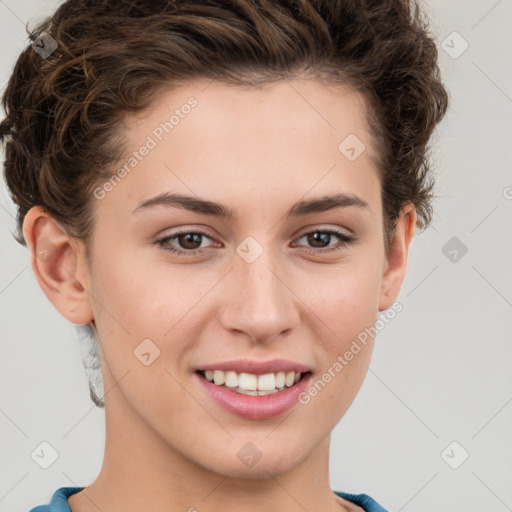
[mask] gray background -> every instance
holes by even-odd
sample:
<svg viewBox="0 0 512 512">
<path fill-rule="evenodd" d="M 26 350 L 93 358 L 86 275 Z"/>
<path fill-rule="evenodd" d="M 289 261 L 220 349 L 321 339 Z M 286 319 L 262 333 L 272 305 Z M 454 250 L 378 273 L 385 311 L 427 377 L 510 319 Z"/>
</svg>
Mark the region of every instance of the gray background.
<svg viewBox="0 0 512 512">
<path fill-rule="evenodd" d="M 438 41 L 443 79 L 451 93 L 451 106 L 434 139 L 433 162 L 439 173 L 433 226 L 413 240 L 408 273 L 399 299 L 405 308 L 378 336 L 371 367 L 359 395 L 332 435 L 331 484 L 334 490 L 368 494 L 394 511 L 512 511 L 512 386 L 510 329 L 512 314 L 512 177 L 511 173 L 512 51 L 512 0 L 430 0 L 424 4 Z M 59 486 L 89 485 L 100 471 L 104 446 L 104 412 L 91 403 L 74 325 L 61 318 L 39 288 L 30 267 L 28 250 L 18 245 L 9 234 L 14 228 L 14 209 L 2 183 L 0 199 L 0 511 L 23 512 L 36 505 L 46 503 Z M 53 11 L 58 2 L 47 0 L 0 1 L 0 88 L 4 87 L 17 54 L 26 43 L 25 24 Z M 32 460 L 31 453 L 45 440 L 57 450 L 59 458 L 45 471 Z M 453 260 L 452 246 L 443 247 L 455 236 L 459 249 L 457 262 Z M 470 46 L 455 59 L 463 44 L 461 36 Z M 461 243 L 469 250 L 461 257 Z M 461 465 L 465 451 L 469 456 Z"/>
</svg>

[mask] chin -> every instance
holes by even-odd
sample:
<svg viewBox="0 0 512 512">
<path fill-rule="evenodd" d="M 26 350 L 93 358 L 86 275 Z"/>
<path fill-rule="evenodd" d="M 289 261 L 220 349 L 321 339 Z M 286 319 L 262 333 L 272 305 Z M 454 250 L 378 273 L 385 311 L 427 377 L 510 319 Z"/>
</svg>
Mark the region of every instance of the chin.
<svg viewBox="0 0 512 512">
<path fill-rule="evenodd" d="M 238 460 L 234 463 L 226 461 L 225 464 L 220 464 L 209 468 L 215 473 L 232 478 L 235 478 L 247 480 L 267 480 L 271 477 L 276 477 L 290 472 L 295 469 L 294 463 L 285 458 L 280 461 L 263 461 L 263 457 L 253 467 L 247 467 L 240 463 Z"/>
<path fill-rule="evenodd" d="M 222 453 L 218 453 L 206 460 L 201 461 L 203 466 L 215 473 L 233 478 L 248 479 L 267 479 L 271 476 L 275 477 L 292 471 L 308 458 L 309 454 L 300 452 L 293 446 L 288 446 L 284 449 L 279 450 L 276 448 L 268 446 L 260 451 L 255 448 L 256 442 L 252 446 L 250 442 L 240 444 L 245 450 L 238 448 L 234 452 L 226 448 Z"/>
</svg>

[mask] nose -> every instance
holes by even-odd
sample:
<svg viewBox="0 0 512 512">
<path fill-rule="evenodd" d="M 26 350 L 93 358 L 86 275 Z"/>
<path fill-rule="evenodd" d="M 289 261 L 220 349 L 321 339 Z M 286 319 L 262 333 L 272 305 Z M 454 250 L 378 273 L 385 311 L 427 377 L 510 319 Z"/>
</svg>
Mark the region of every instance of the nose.
<svg viewBox="0 0 512 512">
<path fill-rule="evenodd" d="M 233 267 L 227 276 L 229 291 L 221 312 L 221 322 L 226 330 L 243 332 L 256 343 L 270 342 L 281 335 L 288 334 L 298 325 L 300 318 L 298 307 L 300 302 L 293 292 L 293 283 L 289 272 L 285 271 L 273 249 L 268 245 L 262 246 L 263 251 L 255 260 L 250 263 L 236 253 L 233 257 Z"/>
</svg>

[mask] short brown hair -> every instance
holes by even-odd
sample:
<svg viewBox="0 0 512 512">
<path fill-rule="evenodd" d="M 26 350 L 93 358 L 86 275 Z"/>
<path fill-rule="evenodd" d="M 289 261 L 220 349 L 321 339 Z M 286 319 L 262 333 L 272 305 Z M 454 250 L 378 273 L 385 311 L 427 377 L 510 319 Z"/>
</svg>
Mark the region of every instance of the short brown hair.
<svg viewBox="0 0 512 512">
<path fill-rule="evenodd" d="M 415 0 L 171 0 L 68 0 L 29 34 L 32 42 L 48 33 L 59 46 L 44 59 L 30 45 L 20 54 L 2 99 L 6 116 L 0 124 L 0 140 L 5 146 L 4 176 L 17 209 L 17 240 L 24 245 L 22 225 L 29 208 L 39 204 L 75 237 L 87 242 L 93 230 L 93 188 L 111 175 L 110 167 L 122 157 L 123 146 L 119 128 L 124 115 L 147 107 L 159 91 L 198 77 L 243 85 L 254 85 L 303 75 L 353 87 L 363 93 L 368 103 L 367 121 L 379 154 L 377 164 L 382 185 L 384 231 L 388 243 L 402 206 L 410 201 L 415 204 L 420 229 L 431 223 L 434 182 L 429 164 L 427 144 L 436 125 L 441 121 L 448 107 L 448 94 L 440 79 L 435 42 L 428 30 L 428 19 Z"/>
</svg>

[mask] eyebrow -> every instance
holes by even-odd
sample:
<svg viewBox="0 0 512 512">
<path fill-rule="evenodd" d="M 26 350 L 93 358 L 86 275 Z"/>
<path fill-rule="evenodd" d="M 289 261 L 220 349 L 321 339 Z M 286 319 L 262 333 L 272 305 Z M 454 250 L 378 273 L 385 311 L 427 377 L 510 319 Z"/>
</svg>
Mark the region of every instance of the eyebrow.
<svg viewBox="0 0 512 512">
<path fill-rule="evenodd" d="M 196 213 L 214 216 L 228 220 L 236 217 L 236 211 L 222 204 L 206 200 L 196 197 L 173 193 L 163 193 L 140 203 L 132 213 L 136 213 L 145 210 L 158 206 L 179 207 Z M 295 217 L 313 213 L 322 212 L 337 208 L 356 207 L 370 209 L 369 205 L 357 195 L 353 194 L 338 193 L 334 195 L 300 201 L 294 204 L 285 215 Z"/>
</svg>

